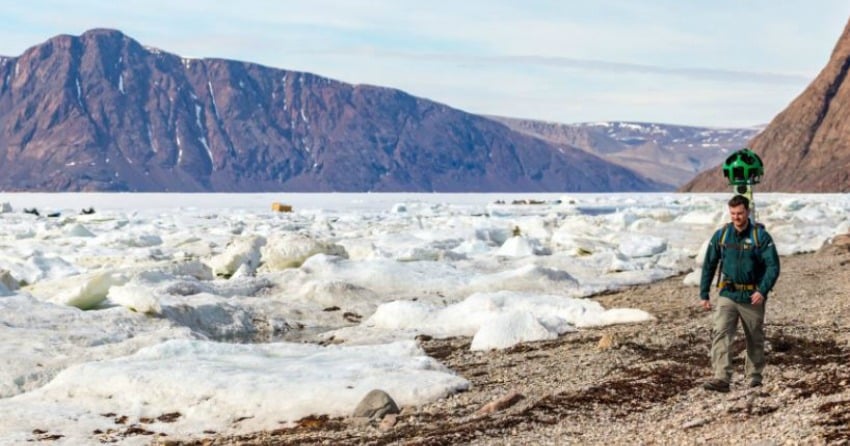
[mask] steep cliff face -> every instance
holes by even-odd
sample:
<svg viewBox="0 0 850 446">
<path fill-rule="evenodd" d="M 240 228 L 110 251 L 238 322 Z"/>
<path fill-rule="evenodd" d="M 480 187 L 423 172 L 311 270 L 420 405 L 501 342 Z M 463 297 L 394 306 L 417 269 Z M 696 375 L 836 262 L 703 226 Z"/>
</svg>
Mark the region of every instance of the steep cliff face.
<svg viewBox="0 0 850 446">
<path fill-rule="evenodd" d="M 848 22 L 826 66 L 806 89 L 784 110 L 775 117 L 765 130 L 751 141 L 750 148 L 762 157 L 765 167 L 765 176 L 758 189 L 765 191 L 792 192 L 850 192 L 850 81 L 846 78 L 850 67 L 850 22 Z M 700 175 L 681 189 L 684 191 L 718 191 L 728 189 L 719 166 Z"/>
<path fill-rule="evenodd" d="M 572 147 L 557 146 L 510 129 L 500 123 L 392 89 L 346 84 L 310 74 L 221 59 L 185 59 L 159 50 L 147 48 L 116 30 L 96 29 L 79 36 L 59 35 L 15 58 L 0 58 L 0 190 L 91 191 L 653 191 L 663 186 Z"/>
</svg>

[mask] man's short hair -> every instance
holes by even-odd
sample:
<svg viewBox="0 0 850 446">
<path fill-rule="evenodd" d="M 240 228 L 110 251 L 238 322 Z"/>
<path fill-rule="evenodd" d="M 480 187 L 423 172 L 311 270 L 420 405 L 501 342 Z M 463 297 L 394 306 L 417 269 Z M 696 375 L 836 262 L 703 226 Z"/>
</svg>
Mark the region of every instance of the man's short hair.
<svg viewBox="0 0 850 446">
<path fill-rule="evenodd" d="M 734 195 L 728 202 L 728 207 L 735 207 L 743 205 L 745 209 L 749 210 L 749 206 L 750 202 L 749 199 L 742 195 Z"/>
</svg>

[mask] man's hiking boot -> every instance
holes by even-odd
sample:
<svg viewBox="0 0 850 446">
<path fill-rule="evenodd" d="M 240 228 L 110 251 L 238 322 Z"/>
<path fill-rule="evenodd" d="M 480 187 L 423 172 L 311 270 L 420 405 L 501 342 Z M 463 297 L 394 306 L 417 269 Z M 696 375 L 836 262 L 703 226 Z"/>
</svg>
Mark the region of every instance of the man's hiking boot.
<svg viewBox="0 0 850 446">
<path fill-rule="evenodd" d="M 729 383 L 725 381 L 718 379 L 713 379 L 708 381 L 703 384 L 703 388 L 706 390 L 718 392 L 729 392 L 730 388 Z"/>
<path fill-rule="evenodd" d="M 749 387 L 752 388 L 761 387 L 762 385 L 762 384 L 761 380 L 758 380 L 754 379 L 749 382 Z"/>
</svg>

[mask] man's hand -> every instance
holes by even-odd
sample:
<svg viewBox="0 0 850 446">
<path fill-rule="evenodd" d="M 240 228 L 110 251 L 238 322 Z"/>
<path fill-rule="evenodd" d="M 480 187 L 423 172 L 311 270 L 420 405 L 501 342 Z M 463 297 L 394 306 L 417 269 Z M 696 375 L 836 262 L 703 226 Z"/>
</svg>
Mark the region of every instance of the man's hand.
<svg viewBox="0 0 850 446">
<path fill-rule="evenodd" d="M 706 300 L 701 300 L 702 307 L 707 311 L 712 309 L 712 307 L 711 303 L 709 299 L 704 299 Z"/>
<path fill-rule="evenodd" d="M 751 296 L 751 303 L 754 305 L 758 305 L 764 302 L 764 297 L 759 291 L 755 291 Z"/>
</svg>

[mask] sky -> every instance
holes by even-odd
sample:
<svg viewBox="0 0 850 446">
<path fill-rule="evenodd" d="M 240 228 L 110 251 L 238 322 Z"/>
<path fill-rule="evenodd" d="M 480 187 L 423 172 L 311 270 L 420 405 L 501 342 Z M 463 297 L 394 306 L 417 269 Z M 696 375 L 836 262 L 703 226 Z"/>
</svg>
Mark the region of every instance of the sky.
<svg viewBox="0 0 850 446">
<path fill-rule="evenodd" d="M 5 2 L 0 20 L 0 55 L 13 57 L 57 34 L 78 35 L 91 28 L 114 28 L 148 46 L 191 58 L 215 57 L 248 61 L 278 68 L 308 72 L 354 84 L 369 84 L 396 88 L 470 112 L 567 123 L 617 120 L 722 127 L 746 127 L 766 124 L 800 93 L 824 66 L 850 15 L 850 4 L 842 0 L 720 0 L 696 2 L 669 0 L 528 0 L 523 2 L 502 0 L 429 1 L 393 0 L 243 0 L 236 2 L 154 0 L 113 2 L 98 0 L 33 0 L 25 2 Z"/>
</svg>

